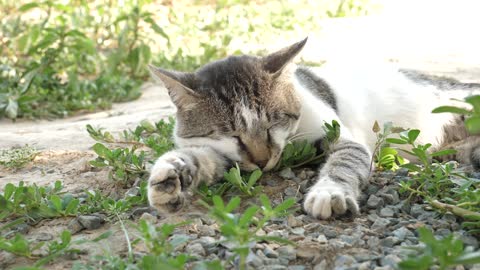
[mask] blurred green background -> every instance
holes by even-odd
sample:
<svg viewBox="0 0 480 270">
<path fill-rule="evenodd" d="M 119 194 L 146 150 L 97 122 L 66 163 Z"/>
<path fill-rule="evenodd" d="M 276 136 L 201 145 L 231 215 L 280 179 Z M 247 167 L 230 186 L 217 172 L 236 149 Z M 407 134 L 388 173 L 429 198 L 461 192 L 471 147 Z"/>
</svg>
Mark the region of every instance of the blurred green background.
<svg viewBox="0 0 480 270">
<path fill-rule="evenodd" d="M 74 0 L 56 1 L 22 1 L 0 0 L 0 118 L 57 118 L 73 114 L 110 108 L 113 102 L 124 102 L 140 97 L 140 85 L 148 79 L 147 64 L 151 63 L 165 68 L 183 70 L 193 70 L 210 61 L 232 54 L 264 54 L 265 45 L 281 37 L 297 37 L 321 30 L 318 20 L 325 18 L 367 15 L 376 7 L 369 0 L 277 1 L 256 1 L 234 0 L 212 1 L 133 1 L 129 0 L 89 1 Z"/>
</svg>

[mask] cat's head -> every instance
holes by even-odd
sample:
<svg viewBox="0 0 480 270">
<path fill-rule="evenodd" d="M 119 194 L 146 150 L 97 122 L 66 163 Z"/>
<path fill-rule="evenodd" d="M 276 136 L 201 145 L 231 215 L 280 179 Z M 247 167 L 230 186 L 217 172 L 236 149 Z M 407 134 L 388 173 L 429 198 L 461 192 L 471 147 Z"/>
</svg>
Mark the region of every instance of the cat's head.
<svg viewBox="0 0 480 270">
<path fill-rule="evenodd" d="M 152 75 L 164 83 L 174 104 L 177 108 L 176 118 L 175 141 L 178 147 L 197 146 L 209 146 L 215 149 L 232 160 L 238 162 L 243 169 L 250 170 L 258 168 L 269 170 L 275 166 L 288 139 L 297 129 L 301 105 L 294 91 L 291 78 L 292 71 L 288 64 L 299 53 L 306 43 L 307 38 L 288 47 L 264 57 L 244 56 L 231 56 L 224 59 L 212 62 L 191 73 L 165 70 L 160 68 L 151 67 Z"/>
</svg>

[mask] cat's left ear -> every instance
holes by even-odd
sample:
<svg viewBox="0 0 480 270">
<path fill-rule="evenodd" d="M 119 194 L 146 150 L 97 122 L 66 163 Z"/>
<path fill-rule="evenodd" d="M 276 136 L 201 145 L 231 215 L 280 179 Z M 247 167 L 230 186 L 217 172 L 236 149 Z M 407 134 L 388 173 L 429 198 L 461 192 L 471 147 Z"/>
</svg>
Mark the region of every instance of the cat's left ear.
<svg viewBox="0 0 480 270">
<path fill-rule="evenodd" d="M 173 102 L 178 108 L 189 107 L 195 103 L 201 97 L 192 90 L 195 86 L 195 76 L 193 73 L 172 71 L 163 69 L 150 65 L 149 64 L 149 69 L 153 77 L 163 83 L 167 89 L 170 96 Z"/>
<path fill-rule="evenodd" d="M 285 66 L 291 61 L 292 61 L 297 54 L 302 50 L 305 45 L 307 41 L 308 37 L 301 41 L 294 44 L 262 58 L 263 65 L 265 69 L 270 73 L 275 74 L 280 74 Z"/>
</svg>

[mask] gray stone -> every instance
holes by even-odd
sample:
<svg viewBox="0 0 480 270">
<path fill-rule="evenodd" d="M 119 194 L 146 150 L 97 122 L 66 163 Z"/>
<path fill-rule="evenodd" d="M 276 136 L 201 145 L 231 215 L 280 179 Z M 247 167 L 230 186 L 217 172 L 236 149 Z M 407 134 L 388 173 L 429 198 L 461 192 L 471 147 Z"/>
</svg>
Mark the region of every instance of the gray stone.
<svg viewBox="0 0 480 270">
<path fill-rule="evenodd" d="M 208 236 L 205 236 L 201 237 L 197 240 L 194 241 L 197 242 L 201 244 L 203 248 L 207 251 L 208 254 L 210 254 L 216 251 L 217 249 L 217 242 L 215 239 L 215 238 Z"/>
<path fill-rule="evenodd" d="M 286 269 L 291 270 L 305 270 L 307 269 L 306 266 L 302 265 L 291 265 Z"/>
<path fill-rule="evenodd" d="M 140 188 L 138 187 L 133 187 L 128 190 L 127 191 L 125 194 L 124 198 L 127 199 L 131 197 L 134 197 L 139 195 L 140 193 Z"/>
<path fill-rule="evenodd" d="M 439 229 L 435 231 L 435 235 L 443 237 L 447 236 L 451 234 L 451 231 L 448 229 Z"/>
<path fill-rule="evenodd" d="M 364 242 L 361 238 L 361 236 L 359 235 L 340 235 L 339 238 L 342 241 L 352 246 L 362 245 Z"/>
<path fill-rule="evenodd" d="M 68 230 L 72 233 L 70 234 L 75 234 L 83 230 L 84 229 L 83 225 L 79 222 L 77 218 L 73 219 L 72 219 L 67 226 Z"/>
<path fill-rule="evenodd" d="M 292 215 L 289 215 L 287 218 L 287 225 L 290 227 L 295 228 L 293 227 L 298 227 L 303 225 L 303 223 L 301 219 Z"/>
<path fill-rule="evenodd" d="M 194 243 L 186 246 L 185 250 L 187 253 L 195 256 L 195 255 L 203 257 L 206 255 L 206 252 L 202 245 L 199 243 Z"/>
<path fill-rule="evenodd" d="M 405 168 L 401 168 L 397 170 L 396 173 L 397 176 L 401 176 L 404 177 L 408 176 L 409 170 Z"/>
<path fill-rule="evenodd" d="M 400 243 L 400 240 L 396 237 L 395 237 L 390 236 L 380 240 L 380 244 L 385 247 L 389 247 L 390 248 Z"/>
<path fill-rule="evenodd" d="M 297 235 L 301 235 L 303 236 L 305 232 L 305 229 L 301 227 L 298 227 L 291 230 L 292 233 Z"/>
<path fill-rule="evenodd" d="M 295 178 L 295 174 L 294 173 L 291 169 L 292 168 L 286 168 L 282 170 L 278 173 L 280 177 L 287 179 L 291 179 Z"/>
<path fill-rule="evenodd" d="M 79 222 L 84 228 L 88 230 L 92 230 L 97 229 L 101 227 L 105 220 L 102 218 L 98 216 L 94 215 L 82 215 L 77 218 Z"/>
<path fill-rule="evenodd" d="M 299 187 L 299 191 L 305 194 L 307 192 L 310 185 L 309 182 L 309 180 L 305 180 L 301 182 L 300 181 Z"/>
<path fill-rule="evenodd" d="M 380 243 L 380 239 L 378 237 L 372 236 L 368 239 L 367 244 L 368 245 L 370 249 L 376 250 L 379 249 Z"/>
<path fill-rule="evenodd" d="M 201 226 L 197 226 L 198 232 L 199 232 L 199 236 L 216 236 L 216 233 L 213 227 L 206 225 L 199 225 Z"/>
<path fill-rule="evenodd" d="M 462 240 L 466 246 L 471 246 L 475 249 L 478 249 L 479 245 L 479 243 L 477 239 L 475 237 L 468 235 L 463 234 L 463 235 L 460 236 L 460 240 Z"/>
<path fill-rule="evenodd" d="M 258 256 L 252 253 L 250 253 L 247 257 L 246 261 L 248 266 L 252 267 L 253 268 L 258 268 L 262 266 L 263 266 L 263 260 Z"/>
<path fill-rule="evenodd" d="M 382 208 L 379 213 L 381 217 L 393 217 L 395 214 L 394 210 L 389 207 L 385 207 L 387 208 Z"/>
<path fill-rule="evenodd" d="M 415 204 L 412 207 L 411 205 L 410 213 L 413 217 L 418 218 L 421 214 L 425 213 L 424 207 L 423 205 Z"/>
<path fill-rule="evenodd" d="M 134 217 L 138 217 L 145 213 L 149 213 L 151 214 L 155 212 L 151 207 L 137 207 L 139 208 L 135 208 L 132 212 L 132 216 Z"/>
<path fill-rule="evenodd" d="M 285 258 L 289 260 L 295 260 L 296 258 L 296 250 L 291 246 L 282 246 L 277 249 L 276 248 L 276 252 L 278 252 L 279 256 Z"/>
<path fill-rule="evenodd" d="M 273 270 L 283 270 L 287 269 L 287 266 L 275 264 L 269 264 L 267 268 L 266 266 L 264 269 Z"/>
<path fill-rule="evenodd" d="M 395 267 L 401 260 L 398 256 L 393 254 L 389 254 L 381 258 L 380 261 L 381 266 L 390 266 Z"/>
<path fill-rule="evenodd" d="M 322 260 L 319 264 L 315 265 L 314 270 L 328 270 L 331 268 L 329 268 L 326 260 Z"/>
<path fill-rule="evenodd" d="M 336 257 L 334 264 L 336 269 L 341 267 L 350 266 L 356 263 L 356 262 L 355 258 L 349 255 L 340 255 Z"/>
<path fill-rule="evenodd" d="M 415 236 L 413 232 L 404 227 L 400 227 L 392 232 L 394 236 L 398 238 L 401 241 L 405 240 L 406 237 L 413 237 Z"/>
<path fill-rule="evenodd" d="M 321 244 L 327 244 L 328 242 L 328 240 L 324 234 L 319 234 L 317 238 L 317 241 Z"/>
<path fill-rule="evenodd" d="M 324 234 L 328 239 L 335 238 L 337 237 L 337 233 L 336 230 L 329 228 L 328 228 L 324 230 Z"/>
<path fill-rule="evenodd" d="M 378 197 L 374 195 L 371 195 L 367 201 L 367 207 L 371 209 L 377 209 L 383 206 L 384 205 L 384 201 L 383 198 Z"/>
<path fill-rule="evenodd" d="M 395 268 L 391 266 L 383 266 L 379 267 L 375 267 L 374 270 L 394 270 Z"/>
<path fill-rule="evenodd" d="M 45 232 L 41 232 L 36 236 L 36 240 L 39 241 L 49 241 L 53 239 L 53 236 L 50 234 Z"/>
<path fill-rule="evenodd" d="M 267 258 L 278 258 L 278 256 L 279 254 L 268 246 L 266 246 L 264 250 L 263 251 L 263 252 Z"/>
<path fill-rule="evenodd" d="M 371 225 L 371 229 L 379 229 L 383 230 L 390 224 L 390 220 L 385 218 L 377 218 L 374 223 Z"/>
<path fill-rule="evenodd" d="M 157 221 L 157 217 L 154 216 L 147 212 L 144 212 L 142 215 L 141 213 L 140 220 L 144 220 L 150 223 L 156 223 Z"/>
<path fill-rule="evenodd" d="M 29 225 L 25 223 L 21 223 L 21 224 L 16 225 L 14 228 L 16 232 L 23 234 L 27 234 L 29 232 L 30 228 L 30 226 Z"/>
<path fill-rule="evenodd" d="M 303 180 L 307 179 L 307 174 L 305 170 L 303 170 L 299 173 L 298 173 L 297 177 Z"/>
</svg>

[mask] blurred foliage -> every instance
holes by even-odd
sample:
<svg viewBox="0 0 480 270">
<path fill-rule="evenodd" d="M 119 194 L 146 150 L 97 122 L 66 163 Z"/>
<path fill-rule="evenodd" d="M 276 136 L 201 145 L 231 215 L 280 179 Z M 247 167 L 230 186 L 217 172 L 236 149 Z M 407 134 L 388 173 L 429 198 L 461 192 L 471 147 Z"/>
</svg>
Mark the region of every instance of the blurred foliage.
<svg viewBox="0 0 480 270">
<path fill-rule="evenodd" d="M 21 117 L 35 118 L 40 117 L 47 118 L 64 117 L 74 111 L 90 111 L 109 108 L 113 102 L 129 101 L 140 96 L 139 85 L 149 77 L 145 64 L 152 63 L 169 69 L 192 70 L 214 59 L 222 58 L 229 54 L 258 52 L 260 48 L 246 44 L 259 44 L 263 50 L 267 41 L 302 36 L 319 29 L 318 20 L 322 18 L 361 15 L 368 14 L 371 0 L 301 1 L 246 1 L 242 0 L 202 1 L 175 1 L 159 3 L 147 0 L 132 0 L 88 1 L 84 0 L 40 1 L 20 1 L 0 0 L 0 48 L 0 115 L 13 119 Z"/>
</svg>

